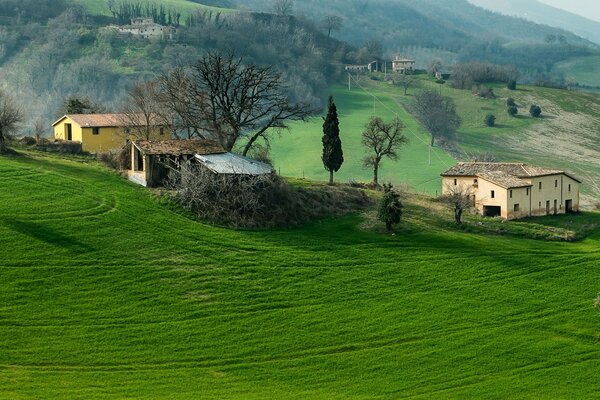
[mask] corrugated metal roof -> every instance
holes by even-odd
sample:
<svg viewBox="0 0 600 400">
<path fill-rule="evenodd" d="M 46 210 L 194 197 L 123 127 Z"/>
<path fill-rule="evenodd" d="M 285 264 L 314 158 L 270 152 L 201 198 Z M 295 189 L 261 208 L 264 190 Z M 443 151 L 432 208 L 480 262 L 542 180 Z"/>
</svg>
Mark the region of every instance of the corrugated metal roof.
<svg viewBox="0 0 600 400">
<path fill-rule="evenodd" d="M 195 158 L 201 164 L 213 172 L 219 174 L 253 175 L 264 175 L 273 173 L 273 168 L 267 164 L 232 153 L 225 153 L 221 154 L 217 154 L 203 155 L 197 154 Z"/>
<path fill-rule="evenodd" d="M 182 155 L 186 155 L 226 153 L 226 151 L 221 145 L 214 141 L 202 139 L 195 139 L 191 140 L 164 140 L 160 141 L 144 140 L 137 140 L 132 143 L 144 153 L 150 155 L 174 155 L 178 156 Z"/>
</svg>

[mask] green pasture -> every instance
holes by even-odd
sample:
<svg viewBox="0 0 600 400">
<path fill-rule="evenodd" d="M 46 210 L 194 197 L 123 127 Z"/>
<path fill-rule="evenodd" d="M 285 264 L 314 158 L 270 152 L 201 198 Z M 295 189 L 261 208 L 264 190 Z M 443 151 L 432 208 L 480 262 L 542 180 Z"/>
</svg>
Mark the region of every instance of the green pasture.
<svg viewBox="0 0 600 400">
<path fill-rule="evenodd" d="M 374 114 L 390 121 L 397 115 L 406 126 L 404 133 L 409 140 L 408 144 L 401 148 L 398 161 L 384 160 L 379 173 L 380 182 L 391 182 L 395 184 L 409 184 L 415 191 L 435 194 L 441 187 L 440 173 L 452 166 L 454 162 L 440 147 L 429 148 L 430 139 L 428 135 L 410 115 L 403 108 L 399 107 L 394 97 L 382 90 L 364 91 L 354 85 L 350 91 L 347 86 L 335 86 L 331 89 L 338 111 L 340 122 L 340 131 L 345 161 L 335 178 L 341 182 L 355 181 L 362 182 L 370 182 L 373 177 L 372 169 L 362 165 L 367 150 L 361 145 L 361 135 L 365 125 Z M 321 158 L 322 152 L 322 118 L 319 117 L 308 123 L 296 123 L 292 125 L 290 132 L 284 132 L 281 137 L 274 139 L 272 145 L 272 154 L 276 167 L 284 176 L 301 177 L 316 180 L 328 180 L 328 172 L 324 170 Z"/>
<path fill-rule="evenodd" d="M 597 377 L 600 372 L 600 313 L 592 306 L 600 287 L 600 236 L 597 232 L 577 243 L 546 242 L 509 236 L 460 233 L 451 224 L 431 225 L 416 215 L 432 215 L 414 204 L 405 209 L 405 220 L 393 237 L 364 227 L 364 218 L 358 215 L 322 221 L 298 229 L 263 231 L 235 231 L 198 223 L 161 201 L 154 194 L 85 159 L 66 160 L 36 153 L 0 158 L 0 399 L 118 399 L 335 399 L 594 398 L 600 389 Z M 598 214 L 582 214 L 578 221 L 599 221 Z"/>
</svg>

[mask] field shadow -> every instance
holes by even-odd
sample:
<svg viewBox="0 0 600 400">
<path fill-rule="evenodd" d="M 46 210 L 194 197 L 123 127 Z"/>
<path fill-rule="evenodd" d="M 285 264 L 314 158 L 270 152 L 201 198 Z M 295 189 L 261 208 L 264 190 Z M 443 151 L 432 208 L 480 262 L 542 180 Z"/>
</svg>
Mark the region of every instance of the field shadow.
<svg viewBox="0 0 600 400">
<path fill-rule="evenodd" d="M 46 225 L 39 223 L 10 218 L 3 218 L 3 223 L 8 227 L 15 231 L 53 246 L 65 249 L 75 253 L 91 252 L 97 250 L 93 248 L 73 237 L 65 235 Z"/>
</svg>

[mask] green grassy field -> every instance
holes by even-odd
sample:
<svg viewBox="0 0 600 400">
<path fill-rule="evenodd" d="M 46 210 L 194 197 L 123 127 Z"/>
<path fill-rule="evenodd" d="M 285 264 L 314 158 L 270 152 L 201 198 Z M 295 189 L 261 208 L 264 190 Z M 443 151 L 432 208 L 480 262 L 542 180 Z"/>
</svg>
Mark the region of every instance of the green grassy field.
<svg viewBox="0 0 600 400">
<path fill-rule="evenodd" d="M 600 72 L 600 56 L 590 56 L 586 57 L 583 57 L 571 59 L 557 64 L 554 68 L 554 71 L 563 73 L 566 78 L 573 77 L 579 84 L 595 87 L 600 86 L 600 80 L 599 76 Z"/>
<path fill-rule="evenodd" d="M 434 194 L 441 186 L 440 173 L 454 164 L 454 160 L 438 147 L 431 149 L 431 166 L 429 150 L 429 137 L 412 117 L 395 102 L 394 98 L 379 90 L 371 92 L 377 97 L 375 103 L 373 96 L 354 86 L 350 92 L 347 86 L 336 86 L 330 89 L 338 108 L 341 135 L 345 161 L 341 169 L 335 176 L 338 181 L 347 182 L 351 180 L 365 182 L 372 181 L 372 170 L 363 166 L 362 161 L 365 155 L 365 150 L 361 143 L 361 133 L 372 115 L 378 115 L 390 122 L 397 114 L 406 125 L 405 134 L 410 142 L 399 151 L 399 161 L 383 160 L 379 174 L 380 182 L 391 182 L 395 184 L 408 183 L 416 191 Z M 293 124 L 290 133 L 286 133 L 273 141 L 272 153 L 276 168 L 280 169 L 282 175 L 320 180 L 327 180 L 329 175 L 324 169 L 321 159 L 322 151 L 322 118 L 317 118 L 311 122 Z"/>
<path fill-rule="evenodd" d="M 571 171 L 584 180 L 584 193 L 600 198 L 600 192 L 592 192 L 590 181 L 600 179 L 600 142 L 597 135 L 600 130 L 600 96 L 595 94 L 526 86 L 512 92 L 499 84 L 492 84 L 496 99 L 483 99 L 473 95 L 467 90 L 457 90 L 445 85 L 441 88 L 442 94 L 453 99 L 463 123 L 457 133 L 453 155 L 464 160 L 486 153 L 492 154 L 500 161 L 529 163 Z M 371 180 L 371 172 L 362 166 L 363 149 L 360 144 L 360 137 L 364 124 L 373 114 L 373 94 L 377 98 L 375 114 L 390 120 L 396 112 L 409 128 L 406 133 L 412 143 L 400 152 L 400 160 L 396 163 L 384 161 L 382 178 L 395 183 L 409 182 L 415 191 L 433 194 L 440 188 L 439 174 L 455 161 L 442 150 L 435 147 L 431 167 L 428 162 L 428 135 L 406 110 L 418 91 L 426 89 L 440 90 L 439 85 L 425 75 L 418 75 L 414 86 L 404 96 L 403 89 L 365 76 L 358 78 L 361 89 L 354 85 L 350 92 L 346 86 L 337 85 L 331 88 L 340 112 L 341 134 L 347 159 L 339 175 L 340 180 L 351 179 L 365 181 Z M 282 173 L 294 176 L 305 175 L 312 179 L 326 180 L 327 175 L 320 161 L 322 121 L 319 119 L 309 123 L 293 125 L 291 132 L 274 141 L 272 154 L 276 164 L 281 167 Z M 507 114 L 506 99 L 513 96 L 519 106 L 519 117 L 513 118 Z M 543 110 L 543 119 L 529 117 L 529 106 L 539 104 Z M 485 127 L 484 117 L 491 113 L 497 117 L 496 127 Z"/>
<path fill-rule="evenodd" d="M 213 399 L 302 399 L 483 398 L 592 398 L 598 394 L 600 314 L 592 307 L 600 283 L 598 232 L 577 243 L 544 242 L 507 236 L 489 236 L 461 233 L 414 218 L 415 209 L 408 207 L 405 222 L 394 237 L 365 228 L 359 215 L 324 221 L 298 229 L 256 232 L 227 230 L 198 223 L 166 208 L 153 194 L 86 160 L 73 161 L 33 153 L 20 157 L 0 157 L 0 399 L 50 398 Z M 587 214 L 580 217 L 598 221 L 598 215 Z"/>
</svg>

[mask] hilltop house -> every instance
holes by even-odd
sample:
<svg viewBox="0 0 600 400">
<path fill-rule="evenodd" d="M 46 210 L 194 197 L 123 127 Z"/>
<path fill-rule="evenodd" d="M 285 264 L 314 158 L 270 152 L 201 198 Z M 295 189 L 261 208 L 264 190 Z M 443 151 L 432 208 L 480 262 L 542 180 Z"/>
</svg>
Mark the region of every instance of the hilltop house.
<svg viewBox="0 0 600 400">
<path fill-rule="evenodd" d="M 499 216 L 505 219 L 513 219 L 531 216 L 555 215 L 579 211 L 580 181 L 572 175 L 563 171 L 542 168 L 520 163 L 499 163 L 469 162 L 458 164 L 442 174 L 443 194 L 450 192 L 455 187 L 471 188 L 477 210 L 484 216 L 495 217 Z"/>
<path fill-rule="evenodd" d="M 205 168 L 212 173 L 226 175 L 246 175 L 253 176 L 270 174 L 274 172 L 271 166 L 251 159 L 227 152 L 222 146 L 212 140 L 197 139 L 193 140 L 165 140 L 161 141 L 139 140 L 129 142 L 125 150 L 127 152 L 128 164 L 127 174 L 130 180 L 143 186 L 150 187 L 162 186 L 169 177 L 169 170 L 180 171 L 183 165 L 192 164 Z"/>
<path fill-rule="evenodd" d="M 126 118 L 121 114 L 69 114 L 63 116 L 53 124 L 54 134 L 55 140 L 69 141 L 81 143 L 83 151 L 94 153 L 108 152 L 121 149 L 127 141 L 129 134 L 130 118 Z M 169 127 L 156 124 L 152 129 L 151 139 L 155 139 L 170 138 Z M 144 126 L 143 118 L 140 114 L 140 122 L 137 126 Z"/>
<path fill-rule="evenodd" d="M 415 70 L 415 60 L 400 56 L 396 56 L 392 63 L 392 70 L 397 73 L 404 74 L 412 74 Z"/>
<path fill-rule="evenodd" d="M 159 38 L 167 37 L 171 40 L 176 32 L 176 28 L 164 26 L 154 22 L 153 18 L 136 18 L 132 20 L 130 25 L 117 27 L 119 32 L 125 34 L 130 34 L 144 38 Z"/>
</svg>

